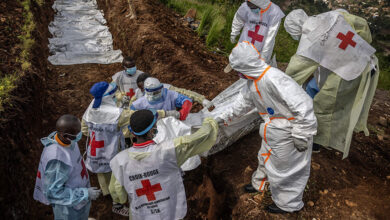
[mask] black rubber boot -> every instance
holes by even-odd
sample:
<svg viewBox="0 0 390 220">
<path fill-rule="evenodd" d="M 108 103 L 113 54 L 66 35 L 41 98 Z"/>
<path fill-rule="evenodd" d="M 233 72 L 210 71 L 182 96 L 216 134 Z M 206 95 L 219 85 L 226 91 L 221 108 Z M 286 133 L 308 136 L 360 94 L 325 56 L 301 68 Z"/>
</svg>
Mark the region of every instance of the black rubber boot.
<svg viewBox="0 0 390 220">
<path fill-rule="evenodd" d="M 249 193 L 254 193 L 258 191 L 251 185 L 253 184 L 248 184 L 244 186 L 244 190 Z"/>
<path fill-rule="evenodd" d="M 319 153 L 320 151 L 321 145 L 314 143 L 313 142 L 312 152 L 315 153 Z"/>
<path fill-rule="evenodd" d="M 276 214 L 284 214 L 289 213 L 283 210 L 278 207 L 273 203 L 273 204 L 267 206 L 265 210 L 268 212 Z"/>
</svg>

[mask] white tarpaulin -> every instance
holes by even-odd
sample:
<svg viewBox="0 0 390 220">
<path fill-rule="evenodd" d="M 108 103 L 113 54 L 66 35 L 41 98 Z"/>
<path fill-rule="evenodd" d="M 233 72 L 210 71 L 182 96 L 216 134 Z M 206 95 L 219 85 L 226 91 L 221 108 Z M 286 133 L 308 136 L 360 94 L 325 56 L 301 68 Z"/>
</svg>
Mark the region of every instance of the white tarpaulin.
<svg viewBox="0 0 390 220">
<path fill-rule="evenodd" d="M 97 5 L 96 0 L 56 0 L 52 7 L 56 12 L 54 19 L 49 25 L 49 30 L 53 37 L 49 39 L 49 48 L 51 55 L 48 59 L 53 65 L 67 65 L 87 63 L 94 63 L 105 64 L 121 62 L 123 58 L 121 50 L 114 50 L 113 45 L 112 36 L 106 25 L 106 21 L 103 16 L 103 12 L 97 9 Z"/>
<path fill-rule="evenodd" d="M 158 133 L 154 139 L 157 144 L 165 140 L 172 139 L 179 136 L 188 135 L 196 131 L 201 126 L 202 122 L 205 117 L 211 117 L 215 118 L 227 108 L 234 103 L 234 101 L 242 88 L 246 85 L 246 80 L 240 79 L 234 83 L 213 99 L 212 101 L 215 107 L 213 111 L 209 112 L 205 110 L 198 113 L 190 114 L 185 121 L 180 121 L 172 117 L 164 118 L 157 122 Z M 216 144 L 207 152 L 201 156 L 206 156 L 214 154 L 222 150 L 231 145 L 240 138 L 246 135 L 259 127 L 261 119 L 256 111 L 252 110 L 239 118 L 228 123 L 228 126 L 220 125 L 219 131 Z M 186 161 L 181 168 L 185 171 L 192 170 L 199 166 L 201 162 L 199 156 L 194 156 Z"/>
</svg>

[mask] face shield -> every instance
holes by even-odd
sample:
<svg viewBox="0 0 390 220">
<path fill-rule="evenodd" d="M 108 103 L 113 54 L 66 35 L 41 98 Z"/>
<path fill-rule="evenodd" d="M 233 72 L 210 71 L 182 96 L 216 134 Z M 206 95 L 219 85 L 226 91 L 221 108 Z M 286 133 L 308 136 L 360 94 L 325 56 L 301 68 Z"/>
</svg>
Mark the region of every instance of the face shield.
<svg viewBox="0 0 390 220">
<path fill-rule="evenodd" d="M 158 101 L 162 99 L 162 94 L 163 86 L 158 79 L 151 77 L 150 77 L 146 79 L 144 83 L 144 87 L 145 95 L 148 101 L 150 102 L 154 102 Z"/>
</svg>

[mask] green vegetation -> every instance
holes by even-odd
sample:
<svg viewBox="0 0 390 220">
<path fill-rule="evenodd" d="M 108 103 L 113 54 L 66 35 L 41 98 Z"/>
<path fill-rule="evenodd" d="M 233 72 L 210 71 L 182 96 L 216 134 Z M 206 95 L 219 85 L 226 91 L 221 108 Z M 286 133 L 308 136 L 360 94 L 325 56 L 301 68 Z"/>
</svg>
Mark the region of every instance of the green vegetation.
<svg viewBox="0 0 390 220">
<path fill-rule="evenodd" d="M 28 0 L 23 0 L 19 2 L 23 7 L 23 18 L 24 24 L 22 28 L 21 27 L 22 33 L 18 38 L 20 41 L 20 45 L 21 51 L 18 58 L 17 57 L 17 62 L 20 63 L 20 69 L 15 70 L 13 73 L 8 73 L 4 74 L 4 77 L 0 79 L 0 111 L 4 111 L 4 105 L 10 101 L 10 97 L 9 93 L 15 88 L 18 80 L 21 76 L 26 71 L 31 67 L 30 58 L 31 49 L 34 45 L 35 41 L 31 33 L 35 30 L 36 25 L 35 24 L 33 15 L 31 11 L 31 2 Z M 41 1 L 36 2 L 40 5 L 44 2 Z"/>
<path fill-rule="evenodd" d="M 197 9 L 197 20 L 200 20 L 200 24 L 197 30 L 199 36 L 205 37 L 206 45 L 213 49 L 220 48 L 216 51 L 219 51 L 227 55 L 235 45 L 230 42 L 230 36 L 231 24 L 235 13 L 239 6 L 239 4 L 230 5 L 224 4 L 224 1 L 200 0 L 160 0 L 169 7 L 173 8 L 174 10 L 183 15 L 191 8 Z"/>
</svg>

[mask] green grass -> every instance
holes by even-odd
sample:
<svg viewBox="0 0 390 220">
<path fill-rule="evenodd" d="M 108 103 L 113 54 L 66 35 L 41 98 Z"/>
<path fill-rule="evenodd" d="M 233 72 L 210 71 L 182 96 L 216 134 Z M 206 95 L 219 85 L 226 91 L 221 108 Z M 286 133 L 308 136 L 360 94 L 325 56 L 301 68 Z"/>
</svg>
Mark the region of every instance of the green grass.
<svg viewBox="0 0 390 220">
<path fill-rule="evenodd" d="M 36 27 L 34 20 L 33 14 L 32 14 L 30 6 L 31 2 L 28 0 L 23 0 L 19 3 L 23 6 L 23 15 L 24 23 L 21 29 L 22 33 L 18 38 L 20 41 L 20 45 L 21 51 L 18 58 L 16 60 L 20 65 L 20 69 L 16 69 L 13 73 L 5 73 L 3 78 L 0 79 L 0 111 L 4 111 L 4 107 L 10 100 L 10 93 L 16 86 L 18 80 L 24 72 L 31 68 L 30 56 L 32 47 L 35 43 L 32 33 Z M 43 2 L 38 0 L 38 5 L 42 5 Z"/>
<path fill-rule="evenodd" d="M 189 9 L 193 8 L 197 10 L 197 15 L 196 19 L 200 21 L 199 29 L 198 27 L 197 31 L 198 35 L 204 37 L 207 45 L 210 49 L 215 51 L 219 51 L 226 55 L 228 55 L 234 46 L 230 41 L 230 37 L 231 25 L 234 15 L 240 4 L 226 5 L 222 0 L 159 0 L 182 15 L 184 15 Z"/>
</svg>

